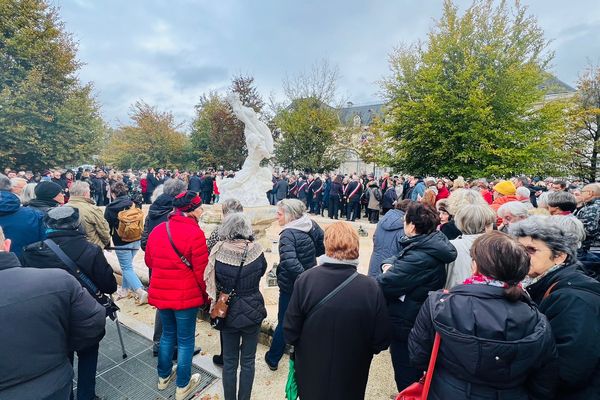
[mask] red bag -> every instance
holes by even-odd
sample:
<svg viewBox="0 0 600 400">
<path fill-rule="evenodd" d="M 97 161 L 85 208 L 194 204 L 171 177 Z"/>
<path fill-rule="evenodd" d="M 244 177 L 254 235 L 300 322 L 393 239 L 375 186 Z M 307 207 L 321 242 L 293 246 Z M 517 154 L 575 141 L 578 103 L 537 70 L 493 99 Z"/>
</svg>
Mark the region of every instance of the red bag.
<svg viewBox="0 0 600 400">
<path fill-rule="evenodd" d="M 431 356 L 426 374 L 418 381 L 405 388 L 396 398 L 396 400 L 427 400 L 428 395 L 431 383 L 432 377 L 436 362 L 440 344 L 440 335 L 436 332 Z"/>
</svg>

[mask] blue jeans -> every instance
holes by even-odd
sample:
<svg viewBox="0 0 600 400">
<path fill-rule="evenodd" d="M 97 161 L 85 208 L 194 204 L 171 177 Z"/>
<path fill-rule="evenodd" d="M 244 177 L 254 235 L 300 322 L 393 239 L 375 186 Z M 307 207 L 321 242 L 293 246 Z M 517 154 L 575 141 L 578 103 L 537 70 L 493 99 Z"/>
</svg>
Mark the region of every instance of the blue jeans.
<svg viewBox="0 0 600 400">
<path fill-rule="evenodd" d="M 221 332 L 223 343 L 223 384 L 225 400 L 250 400 L 255 372 L 255 360 L 260 324 L 237 330 L 226 330 Z M 239 384 L 239 389 L 236 396 L 237 379 L 238 363 L 241 368 Z"/>
<path fill-rule="evenodd" d="M 123 280 L 122 287 L 126 289 L 130 289 L 134 291 L 142 287 L 142 283 L 133 270 L 133 260 L 140 248 L 140 241 L 138 241 L 125 244 L 127 245 L 115 246 L 120 250 L 115 250 L 122 272 L 122 276 Z"/>
<path fill-rule="evenodd" d="M 194 350 L 195 340 L 196 317 L 198 312 L 198 307 L 181 310 L 159 310 L 163 328 L 159 349 L 158 360 L 158 375 L 162 378 L 167 378 L 171 373 L 173 364 L 172 359 L 176 343 L 178 348 L 176 386 L 182 388 L 187 386 L 190 380 L 192 359 Z"/>
<path fill-rule="evenodd" d="M 274 332 L 271 346 L 265 357 L 271 365 L 277 365 L 283 356 L 286 343 L 283 334 L 283 328 L 284 318 L 291 298 L 291 294 L 284 293 L 280 291 L 278 309 L 278 324 Z"/>
</svg>

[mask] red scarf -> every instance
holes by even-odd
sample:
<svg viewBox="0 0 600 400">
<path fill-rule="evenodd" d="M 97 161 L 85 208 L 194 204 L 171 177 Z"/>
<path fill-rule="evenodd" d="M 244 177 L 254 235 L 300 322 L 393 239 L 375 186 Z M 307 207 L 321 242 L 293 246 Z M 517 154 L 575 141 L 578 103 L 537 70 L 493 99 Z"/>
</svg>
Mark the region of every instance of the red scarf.
<svg viewBox="0 0 600 400">
<path fill-rule="evenodd" d="M 480 284 L 498 287 L 507 288 L 510 286 L 507 282 L 500 281 L 486 276 L 478 273 L 478 274 L 473 275 L 469 278 L 468 278 L 462 283 L 467 285 L 474 284 Z M 517 286 L 522 287 L 520 282 Z"/>
</svg>

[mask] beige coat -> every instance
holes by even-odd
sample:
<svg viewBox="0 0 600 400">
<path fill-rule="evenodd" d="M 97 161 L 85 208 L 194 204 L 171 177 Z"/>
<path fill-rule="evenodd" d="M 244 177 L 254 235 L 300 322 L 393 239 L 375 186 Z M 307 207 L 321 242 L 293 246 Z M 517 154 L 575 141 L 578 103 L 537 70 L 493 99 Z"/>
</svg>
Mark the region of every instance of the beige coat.
<svg viewBox="0 0 600 400">
<path fill-rule="evenodd" d="M 108 224 L 101 209 L 94 204 L 92 200 L 81 197 L 71 197 L 68 203 L 68 205 L 79 210 L 81 225 L 85 228 L 87 240 L 95 244 L 103 248 L 110 245 L 111 238 Z"/>
</svg>

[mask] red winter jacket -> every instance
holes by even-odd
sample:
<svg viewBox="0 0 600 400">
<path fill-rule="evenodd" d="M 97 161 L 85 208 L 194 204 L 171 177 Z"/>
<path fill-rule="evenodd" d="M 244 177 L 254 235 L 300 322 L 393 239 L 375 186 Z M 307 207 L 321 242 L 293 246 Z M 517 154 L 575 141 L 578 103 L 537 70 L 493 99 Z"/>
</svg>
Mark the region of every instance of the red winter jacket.
<svg viewBox="0 0 600 400">
<path fill-rule="evenodd" d="M 204 273 L 208 260 L 208 252 L 205 235 L 194 218 L 177 215 L 173 215 L 168 218 L 173 241 L 179 252 L 185 256 L 192 265 L 193 271 L 182 262 L 173 249 L 168 239 L 165 221 L 153 229 L 149 236 L 146 247 L 145 258 L 146 265 L 152 270 L 149 292 L 149 303 L 159 309 L 181 310 L 201 306 L 207 302 L 206 286 L 204 280 Z"/>
</svg>

